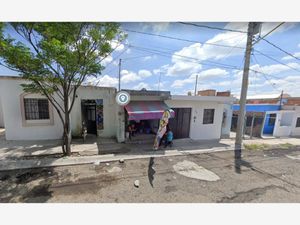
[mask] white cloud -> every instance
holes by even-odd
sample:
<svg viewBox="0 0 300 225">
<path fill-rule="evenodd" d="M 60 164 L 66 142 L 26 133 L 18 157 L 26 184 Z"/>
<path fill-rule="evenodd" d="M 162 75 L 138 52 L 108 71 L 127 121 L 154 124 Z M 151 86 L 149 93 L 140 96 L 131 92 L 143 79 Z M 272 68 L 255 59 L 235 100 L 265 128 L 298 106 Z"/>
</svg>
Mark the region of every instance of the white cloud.
<svg viewBox="0 0 300 225">
<path fill-rule="evenodd" d="M 105 76 L 97 77 L 90 77 L 85 83 L 90 85 L 94 85 L 106 87 L 116 87 L 118 83 L 118 79 L 110 76 L 108 75 L 103 75 Z"/>
<path fill-rule="evenodd" d="M 138 73 L 139 76 L 143 78 L 146 78 L 152 76 L 152 73 L 150 71 L 146 70 L 139 70 Z"/>
<path fill-rule="evenodd" d="M 147 89 L 151 89 L 149 85 L 149 84 L 142 82 L 140 82 L 140 83 L 134 86 L 133 89 L 138 90 L 140 90 L 144 88 Z"/>
<path fill-rule="evenodd" d="M 101 62 L 102 67 L 103 66 L 106 66 L 108 64 L 112 61 L 113 61 L 113 57 L 110 55 L 108 55 L 108 56 L 104 58 Z"/>
<path fill-rule="evenodd" d="M 133 82 L 141 80 L 141 77 L 136 74 L 135 72 L 124 70 L 122 70 L 121 73 L 121 82 L 126 84 L 127 83 Z"/>
<path fill-rule="evenodd" d="M 144 56 L 146 57 L 142 58 L 143 61 L 147 61 L 152 59 L 152 56 Z"/>
<path fill-rule="evenodd" d="M 220 77 L 221 78 L 225 78 L 223 77 L 229 74 L 226 70 L 218 68 L 212 68 L 214 69 L 210 69 L 200 72 L 199 75 L 199 79 L 207 79 Z"/>
<path fill-rule="evenodd" d="M 145 30 L 149 29 L 156 33 L 159 33 L 165 31 L 169 28 L 170 23 L 168 22 L 153 22 L 151 23 L 142 23 L 142 29 Z"/>
<path fill-rule="evenodd" d="M 115 50 L 113 51 L 122 51 L 124 49 L 124 45 L 117 40 L 113 40 L 111 41 L 110 42 L 111 48 Z"/>
<path fill-rule="evenodd" d="M 150 71 L 146 70 L 142 69 L 144 70 L 139 70 L 138 73 L 132 71 L 122 70 L 121 73 L 121 82 L 126 84 L 127 83 L 138 81 L 139 81 L 148 77 L 152 76 L 152 73 Z"/>
<path fill-rule="evenodd" d="M 295 59 L 293 57 L 288 55 L 288 56 L 283 57 L 282 60 L 290 60 Z M 295 57 L 300 57 L 300 52 L 297 52 L 292 55 Z"/>
</svg>

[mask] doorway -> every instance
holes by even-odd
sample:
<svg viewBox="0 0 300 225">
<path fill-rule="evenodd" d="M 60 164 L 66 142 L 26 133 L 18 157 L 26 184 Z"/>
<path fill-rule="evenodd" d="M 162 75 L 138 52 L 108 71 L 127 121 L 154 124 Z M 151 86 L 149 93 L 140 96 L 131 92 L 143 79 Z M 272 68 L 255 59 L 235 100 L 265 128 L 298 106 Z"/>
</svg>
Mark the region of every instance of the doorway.
<svg viewBox="0 0 300 225">
<path fill-rule="evenodd" d="M 263 134 L 266 134 L 273 135 L 276 119 L 277 114 L 275 113 L 267 113 L 266 116 L 263 130 Z"/>
<path fill-rule="evenodd" d="M 89 134 L 93 134 L 97 135 L 97 131 L 96 116 L 96 104 L 95 100 L 82 100 L 82 121 L 85 125 L 87 129 L 87 133 Z"/>
<path fill-rule="evenodd" d="M 173 109 L 175 113 L 175 117 L 169 119 L 169 126 L 172 131 L 173 131 L 174 139 L 187 138 L 189 138 L 190 130 L 191 111 L 191 108 L 171 108 Z"/>
</svg>

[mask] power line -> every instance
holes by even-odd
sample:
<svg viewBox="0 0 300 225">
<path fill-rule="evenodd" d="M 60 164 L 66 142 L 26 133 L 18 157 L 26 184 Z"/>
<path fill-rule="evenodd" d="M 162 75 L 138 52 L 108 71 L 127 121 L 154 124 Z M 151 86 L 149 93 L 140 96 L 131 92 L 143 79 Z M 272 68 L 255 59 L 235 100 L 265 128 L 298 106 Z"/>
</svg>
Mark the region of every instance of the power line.
<svg viewBox="0 0 300 225">
<path fill-rule="evenodd" d="M 266 75 L 266 74 L 255 70 L 251 70 L 255 72 L 255 73 L 259 73 L 262 74 L 265 79 L 274 89 L 278 91 L 279 89 L 276 88 L 278 87 L 274 86 L 276 85 L 272 83 Z M 259 65 L 259 63 L 255 55 L 253 55 L 253 57 L 257 64 Z"/>
<path fill-rule="evenodd" d="M 211 29 L 224 31 L 235 32 L 247 34 L 247 32 L 245 31 L 231 29 L 225 28 L 214 27 L 210 26 L 197 24 L 193 23 L 182 22 L 178 22 L 178 23 L 186 25 L 189 25 L 197 27 L 206 28 Z"/>
<path fill-rule="evenodd" d="M 204 64 L 202 65 L 207 65 L 216 64 L 212 66 L 217 66 L 226 68 L 231 69 L 241 69 L 236 66 L 231 65 L 222 63 L 215 62 L 207 60 L 201 60 L 197 58 L 186 56 L 178 54 L 168 53 L 170 52 L 165 52 L 155 49 L 151 49 L 138 46 L 130 45 L 130 47 L 135 48 L 135 49 L 147 52 L 153 53 L 153 52 L 157 54 L 158 55 L 166 56 L 169 58 L 170 56 L 174 56 L 183 58 L 187 60 L 190 60 L 190 62 L 199 63 Z M 212 64 L 209 64 L 202 61 L 207 61 L 208 62 Z"/>
<path fill-rule="evenodd" d="M 298 60 L 300 60 L 300 58 L 299 58 L 288 52 L 284 50 L 280 47 L 274 44 L 266 39 L 262 38 L 262 40 L 263 40 L 277 49 L 294 58 Z"/>
<path fill-rule="evenodd" d="M 128 29 L 124 29 L 124 31 L 135 33 L 146 35 L 153 36 L 175 40 L 187 42 L 194 43 L 199 43 L 203 45 L 210 45 L 214 46 L 223 47 L 231 48 L 234 46 L 220 44 L 210 43 L 205 42 L 201 42 L 193 40 L 186 39 L 180 38 L 169 36 L 157 34 L 146 32 L 132 30 Z M 234 47 L 240 49 L 246 49 L 243 47 Z"/>
<path fill-rule="evenodd" d="M 300 70 L 299 70 L 284 63 L 283 63 L 276 59 L 270 56 L 265 54 L 258 50 L 254 49 L 254 51 L 259 53 L 267 58 L 269 58 L 269 59 L 274 61 L 289 68 L 294 70 L 298 72 L 300 72 Z"/>
<path fill-rule="evenodd" d="M 257 44 L 259 41 L 263 39 L 270 34 L 280 27 L 280 26 L 284 24 L 284 22 L 283 22 L 279 24 L 267 33 L 262 37 L 259 38 L 253 45 Z"/>
</svg>

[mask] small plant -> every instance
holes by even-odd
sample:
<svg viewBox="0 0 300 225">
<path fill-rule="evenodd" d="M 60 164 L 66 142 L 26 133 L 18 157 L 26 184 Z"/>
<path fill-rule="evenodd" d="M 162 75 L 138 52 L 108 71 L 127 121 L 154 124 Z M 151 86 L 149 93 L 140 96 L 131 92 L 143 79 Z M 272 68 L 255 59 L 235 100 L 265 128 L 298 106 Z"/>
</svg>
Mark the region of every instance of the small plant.
<svg viewBox="0 0 300 225">
<path fill-rule="evenodd" d="M 281 144 L 279 145 L 281 149 L 288 149 L 294 147 L 294 145 L 289 143 L 283 143 L 285 144 Z"/>
<path fill-rule="evenodd" d="M 270 149 L 271 146 L 267 144 L 261 144 L 255 143 L 253 144 L 244 144 L 245 149 L 248 150 L 265 150 Z"/>
</svg>

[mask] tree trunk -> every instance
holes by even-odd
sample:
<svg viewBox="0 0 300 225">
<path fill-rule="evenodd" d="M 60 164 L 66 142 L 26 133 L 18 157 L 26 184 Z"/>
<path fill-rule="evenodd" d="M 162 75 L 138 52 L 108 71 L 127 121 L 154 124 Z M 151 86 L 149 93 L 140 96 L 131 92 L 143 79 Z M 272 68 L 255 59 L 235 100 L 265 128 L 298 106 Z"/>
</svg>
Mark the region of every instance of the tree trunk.
<svg viewBox="0 0 300 225">
<path fill-rule="evenodd" d="M 64 131 L 63 144 L 64 154 L 68 156 L 72 155 L 71 154 L 71 138 L 72 140 L 71 133 L 70 117 L 70 113 L 68 112 L 69 108 L 69 99 L 67 93 L 68 92 L 65 92 L 64 99 L 64 112 L 65 110 L 64 117 L 65 115 L 64 122 Z"/>
</svg>

